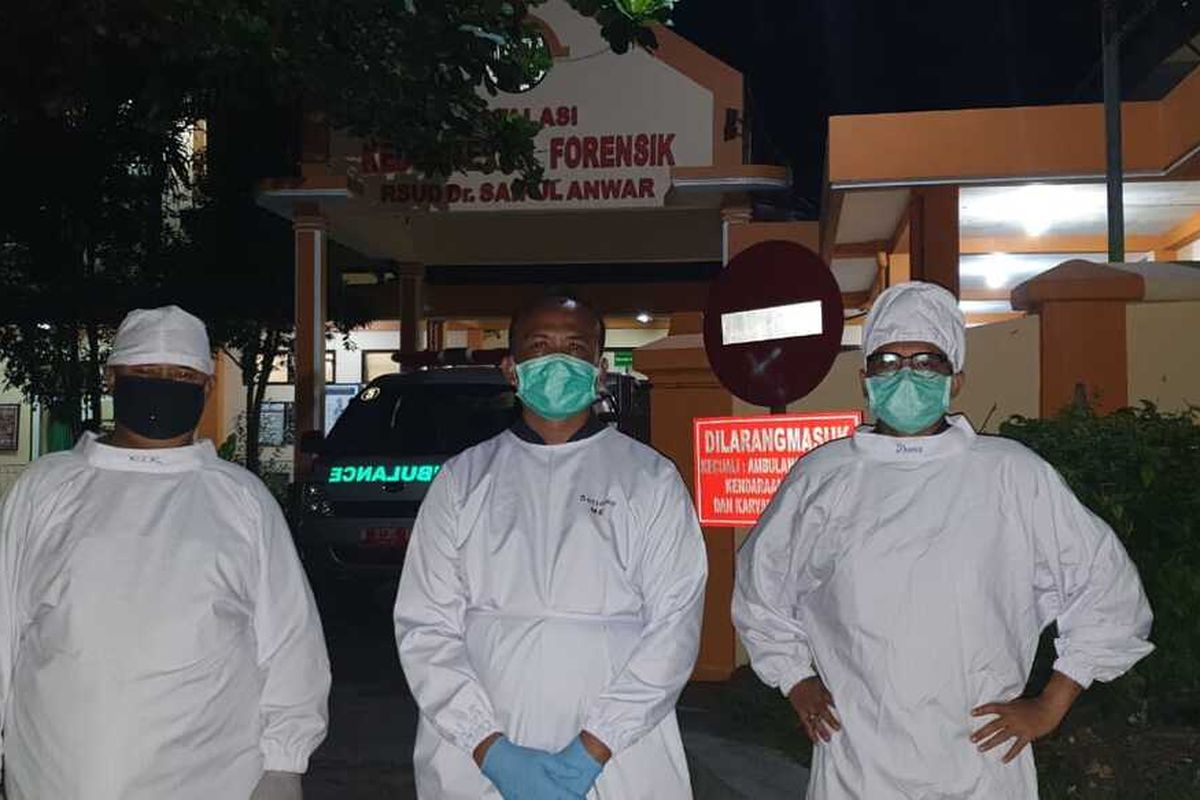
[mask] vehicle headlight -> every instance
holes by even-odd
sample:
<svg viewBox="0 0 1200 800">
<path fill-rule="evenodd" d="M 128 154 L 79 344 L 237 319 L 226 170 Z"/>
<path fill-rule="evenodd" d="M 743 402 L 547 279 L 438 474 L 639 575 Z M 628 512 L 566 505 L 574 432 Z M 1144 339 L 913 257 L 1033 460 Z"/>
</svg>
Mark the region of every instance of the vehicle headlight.
<svg viewBox="0 0 1200 800">
<path fill-rule="evenodd" d="M 331 503 L 326 500 L 319 500 L 308 504 L 307 508 L 310 513 L 316 516 L 328 517 L 333 515 L 334 511 Z"/>
<path fill-rule="evenodd" d="M 305 485 L 303 492 L 303 508 L 310 515 L 326 517 L 334 515 L 334 510 L 332 504 L 328 499 L 323 484 L 311 483 Z"/>
</svg>

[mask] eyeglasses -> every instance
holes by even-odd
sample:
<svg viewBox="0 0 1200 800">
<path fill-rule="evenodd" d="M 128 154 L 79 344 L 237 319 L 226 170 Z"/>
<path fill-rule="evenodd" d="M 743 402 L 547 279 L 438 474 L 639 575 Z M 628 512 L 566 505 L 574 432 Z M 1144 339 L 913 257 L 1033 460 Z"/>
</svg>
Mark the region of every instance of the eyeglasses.
<svg viewBox="0 0 1200 800">
<path fill-rule="evenodd" d="M 953 367 L 946 355 L 936 352 L 920 352 L 907 357 L 891 352 L 878 352 L 867 358 L 867 373 L 872 376 L 886 376 L 895 374 L 906 366 L 917 372 L 934 373 L 950 376 L 953 372 Z"/>
</svg>

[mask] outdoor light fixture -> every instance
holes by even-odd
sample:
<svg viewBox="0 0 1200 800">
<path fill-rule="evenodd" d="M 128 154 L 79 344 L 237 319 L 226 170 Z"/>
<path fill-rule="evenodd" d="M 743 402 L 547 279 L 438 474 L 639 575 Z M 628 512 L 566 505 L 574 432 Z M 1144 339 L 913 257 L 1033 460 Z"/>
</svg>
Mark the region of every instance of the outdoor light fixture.
<svg viewBox="0 0 1200 800">
<path fill-rule="evenodd" d="M 1019 255 L 1003 252 L 994 252 L 984 255 L 974 255 L 964 256 L 960 262 L 960 274 L 963 278 L 983 283 L 987 289 L 994 292 L 1010 288 L 1021 281 L 1031 278 L 1050 268 L 1068 256 L 1048 255 Z"/>
<path fill-rule="evenodd" d="M 636 321 L 644 325 L 651 323 L 653 321 L 653 317 L 649 313 L 645 312 L 640 312 L 636 317 Z"/>
<path fill-rule="evenodd" d="M 965 194 L 960 212 L 963 222 L 985 224 L 1008 223 L 1019 225 L 1029 237 L 1037 237 L 1047 233 L 1051 228 L 1066 223 L 1103 218 L 1105 207 L 1104 186 L 1079 186 L 1048 184 L 1029 184 L 1021 187 L 981 189 Z"/>
<path fill-rule="evenodd" d="M 1020 268 L 1015 259 L 1007 253 L 993 253 L 988 256 L 985 277 L 986 284 L 989 289 L 996 290 L 1004 288 L 1014 275 Z"/>
</svg>

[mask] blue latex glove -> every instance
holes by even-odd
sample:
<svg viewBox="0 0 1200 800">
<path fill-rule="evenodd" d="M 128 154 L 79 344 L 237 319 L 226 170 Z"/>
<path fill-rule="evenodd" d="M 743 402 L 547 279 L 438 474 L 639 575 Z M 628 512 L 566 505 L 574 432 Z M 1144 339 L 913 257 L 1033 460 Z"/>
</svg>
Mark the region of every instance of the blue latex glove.
<svg viewBox="0 0 1200 800">
<path fill-rule="evenodd" d="M 573 791 L 566 786 L 565 781 L 578 779 L 574 768 L 555 764 L 556 757 L 543 751 L 516 745 L 502 736 L 490 746 L 483 760 L 482 771 L 498 789 L 505 800 L 582 800 L 582 795 Z"/>
<path fill-rule="evenodd" d="M 566 748 L 553 756 L 554 761 L 550 771 L 557 781 L 580 796 L 586 796 L 593 786 L 603 770 L 603 766 L 586 750 L 580 738 L 576 737 Z"/>
</svg>

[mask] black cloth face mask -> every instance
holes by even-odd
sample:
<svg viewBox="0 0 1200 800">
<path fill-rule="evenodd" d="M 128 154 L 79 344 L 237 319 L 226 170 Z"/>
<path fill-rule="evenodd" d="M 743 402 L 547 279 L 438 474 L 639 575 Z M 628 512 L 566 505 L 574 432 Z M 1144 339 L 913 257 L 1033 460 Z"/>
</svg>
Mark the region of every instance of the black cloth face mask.
<svg viewBox="0 0 1200 800">
<path fill-rule="evenodd" d="M 115 420 L 122 426 L 143 437 L 159 440 L 172 439 L 183 435 L 196 428 L 202 415 L 206 398 L 204 385 L 174 380 L 131 376 L 121 376 L 116 379 L 113 395 Z"/>
</svg>

